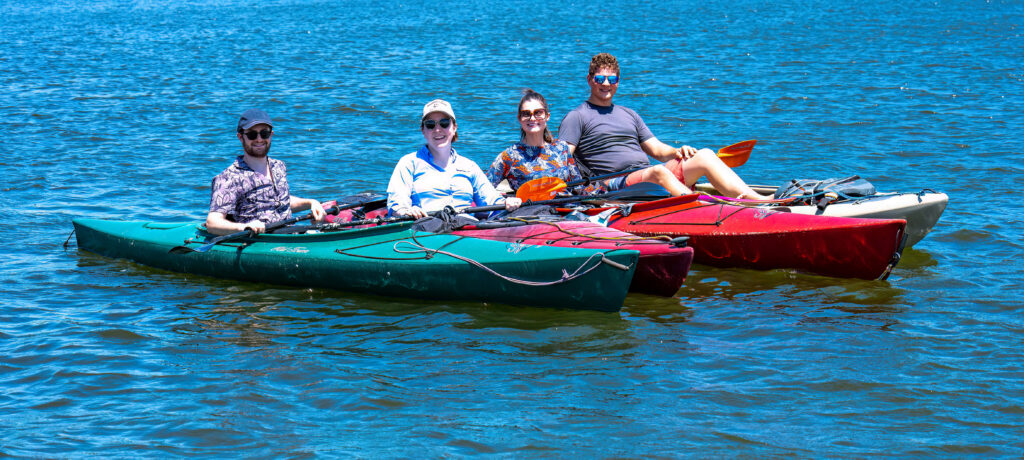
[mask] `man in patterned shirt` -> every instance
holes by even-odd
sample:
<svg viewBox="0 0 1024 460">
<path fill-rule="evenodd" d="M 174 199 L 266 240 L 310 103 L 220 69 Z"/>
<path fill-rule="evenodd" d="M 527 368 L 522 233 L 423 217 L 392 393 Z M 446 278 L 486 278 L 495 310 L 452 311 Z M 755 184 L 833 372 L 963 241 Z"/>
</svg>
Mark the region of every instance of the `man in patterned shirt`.
<svg viewBox="0 0 1024 460">
<path fill-rule="evenodd" d="M 210 209 L 206 223 L 207 230 L 212 233 L 223 235 L 250 229 L 256 233 L 262 233 L 267 223 L 288 219 L 293 211 L 311 210 L 314 221 L 322 221 L 325 215 L 323 207 L 317 200 L 300 198 L 290 194 L 286 176 L 286 168 L 283 162 L 268 157 L 273 129 L 271 119 L 263 110 L 249 109 L 243 113 L 237 125 L 237 136 L 241 143 L 244 154 L 237 157 L 234 163 L 213 179 Z"/>
</svg>

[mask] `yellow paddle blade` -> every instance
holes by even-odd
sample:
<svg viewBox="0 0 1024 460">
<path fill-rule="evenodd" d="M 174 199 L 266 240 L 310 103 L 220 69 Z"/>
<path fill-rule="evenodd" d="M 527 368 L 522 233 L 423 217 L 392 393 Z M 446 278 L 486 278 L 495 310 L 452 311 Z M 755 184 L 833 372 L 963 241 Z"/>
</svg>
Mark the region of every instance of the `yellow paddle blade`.
<svg viewBox="0 0 1024 460">
<path fill-rule="evenodd" d="M 567 184 L 561 179 L 556 177 L 544 177 L 532 180 L 521 185 L 516 192 L 516 197 L 526 201 L 537 201 L 548 200 L 555 196 L 556 193 L 567 188 Z"/>
<path fill-rule="evenodd" d="M 730 145 L 719 149 L 718 154 L 719 158 L 728 166 L 732 168 L 740 166 L 746 163 L 750 156 L 752 150 L 757 141 L 755 140 L 748 140 Z"/>
</svg>

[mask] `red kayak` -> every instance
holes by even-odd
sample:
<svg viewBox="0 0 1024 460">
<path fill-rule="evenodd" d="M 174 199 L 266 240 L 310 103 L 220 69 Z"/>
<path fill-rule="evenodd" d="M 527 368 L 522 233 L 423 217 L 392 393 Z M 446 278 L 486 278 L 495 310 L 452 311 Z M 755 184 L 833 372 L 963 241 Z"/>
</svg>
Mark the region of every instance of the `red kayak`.
<svg viewBox="0 0 1024 460">
<path fill-rule="evenodd" d="M 689 236 L 698 263 L 720 267 L 735 267 L 759 269 L 790 269 L 830 276 L 869 279 L 885 278 L 898 261 L 902 251 L 906 221 L 901 219 L 868 219 L 818 216 L 774 211 L 770 209 L 700 201 L 697 193 L 653 201 L 587 210 L 586 214 L 597 215 L 604 212 L 607 216 L 603 221 L 610 227 L 641 236 Z"/>
<path fill-rule="evenodd" d="M 540 245 L 602 249 L 630 249 L 640 251 L 640 257 L 629 291 L 664 296 L 673 296 L 679 289 L 684 281 L 694 257 L 694 248 L 686 247 L 665 237 L 643 238 L 595 223 L 583 221 L 549 220 L 538 218 L 531 218 L 498 223 L 487 221 L 477 226 L 467 226 L 451 232 L 456 235 L 527 245 Z M 338 216 L 328 216 L 328 221 L 334 223 L 383 218 L 386 214 L 386 208 L 366 212 L 356 209 L 341 212 Z"/>
</svg>

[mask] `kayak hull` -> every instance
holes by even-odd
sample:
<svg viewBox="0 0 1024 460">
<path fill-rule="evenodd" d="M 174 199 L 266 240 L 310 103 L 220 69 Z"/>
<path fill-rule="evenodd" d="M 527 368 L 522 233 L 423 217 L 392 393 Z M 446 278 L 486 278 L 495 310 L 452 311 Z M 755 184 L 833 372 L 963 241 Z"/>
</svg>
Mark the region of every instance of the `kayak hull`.
<svg viewBox="0 0 1024 460">
<path fill-rule="evenodd" d="M 789 269 L 829 276 L 868 279 L 885 278 L 898 261 L 903 248 L 905 221 L 898 219 L 860 219 L 804 215 L 756 207 L 747 207 L 721 203 L 709 203 L 698 200 L 698 195 L 694 194 L 634 204 L 627 211 L 613 213 L 606 221 L 608 226 L 640 236 L 689 236 L 696 262 L 712 266 L 760 269 Z M 587 213 L 598 214 L 611 208 L 597 208 Z"/>
<path fill-rule="evenodd" d="M 603 251 L 579 248 L 558 248 L 512 244 L 459 236 L 416 232 L 408 224 L 338 232 L 293 235 L 285 234 L 261 235 L 220 244 L 205 252 L 169 253 L 170 248 L 184 244 L 194 249 L 212 236 L 196 224 L 132 222 L 76 219 L 74 225 L 79 248 L 109 257 L 129 259 L 148 266 L 179 272 L 256 282 L 327 288 L 381 295 L 446 300 L 458 300 L 607 311 L 619 311 L 637 266 L 639 252 L 631 250 Z"/>
<path fill-rule="evenodd" d="M 907 221 L 906 232 L 907 238 L 906 247 L 911 247 L 925 237 L 939 220 L 948 203 L 948 197 L 945 193 L 925 192 L 923 193 L 899 193 L 883 194 L 830 204 L 822 211 L 815 206 L 782 206 L 778 209 L 785 208 L 795 213 L 830 216 L 884 219 L 903 219 Z"/>
</svg>

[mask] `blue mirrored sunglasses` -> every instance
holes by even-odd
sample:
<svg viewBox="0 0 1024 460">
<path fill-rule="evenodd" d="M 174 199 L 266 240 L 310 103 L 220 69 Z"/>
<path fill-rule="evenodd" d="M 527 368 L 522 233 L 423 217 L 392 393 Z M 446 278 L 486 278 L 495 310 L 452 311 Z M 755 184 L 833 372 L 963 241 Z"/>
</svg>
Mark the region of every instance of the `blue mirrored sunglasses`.
<svg viewBox="0 0 1024 460">
<path fill-rule="evenodd" d="M 619 76 L 612 75 L 614 76 L 595 75 L 593 78 L 594 82 L 598 84 L 603 84 L 607 80 L 609 84 L 613 85 L 617 84 L 619 80 Z"/>
</svg>

